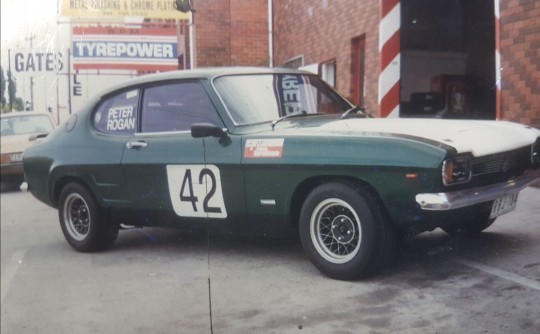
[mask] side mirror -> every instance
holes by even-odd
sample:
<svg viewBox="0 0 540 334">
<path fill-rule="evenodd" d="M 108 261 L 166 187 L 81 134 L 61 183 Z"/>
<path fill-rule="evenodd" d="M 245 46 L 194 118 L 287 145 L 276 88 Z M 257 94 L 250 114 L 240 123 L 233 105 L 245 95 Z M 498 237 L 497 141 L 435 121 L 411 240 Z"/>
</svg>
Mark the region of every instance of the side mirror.
<svg viewBox="0 0 540 334">
<path fill-rule="evenodd" d="M 191 128 L 191 134 L 193 138 L 199 138 L 210 137 L 223 138 L 227 137 L 227 129 L 222 128 L 208 123 L 203 123 L 199 124 L 194 124 Z"/>
</svg>

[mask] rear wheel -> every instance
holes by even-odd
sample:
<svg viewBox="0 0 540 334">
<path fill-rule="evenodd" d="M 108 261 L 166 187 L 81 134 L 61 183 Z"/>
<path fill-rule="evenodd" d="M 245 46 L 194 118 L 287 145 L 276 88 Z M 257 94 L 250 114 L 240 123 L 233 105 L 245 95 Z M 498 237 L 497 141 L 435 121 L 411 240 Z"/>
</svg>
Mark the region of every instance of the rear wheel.
<svg viewBox="0 0 540 334">
<path fill-rule="evenodd" d="M 375 272 L 388 262 L 391 257 L 395 242 L 395 235 L 393 230 L 386 220 L 378 202 L 364 189 L 357 186 L 341 183 L 334 182 L 321 185 L 311 192 L 304 203 L 301 211 L 299 228 L 302 245 L 311 261 L 320 271 L 332 278 L 348 280 L 363 277 Z"/>
<path fill-rule="evenodd" d="M 112 246 L 117 237 L 119 229 L 119 225 L 108 223 L 106 216 L 102 209 L 98 206 L 94 198 L 86 188 L 77 183 L 70 183 L 64 187 L 60 195 L 59 208 L 59 216 L 61 228 L 64 235 L 69 244 L 78 251 L 83 252 L 93 252 L 103 250 Z"/>
</svg>

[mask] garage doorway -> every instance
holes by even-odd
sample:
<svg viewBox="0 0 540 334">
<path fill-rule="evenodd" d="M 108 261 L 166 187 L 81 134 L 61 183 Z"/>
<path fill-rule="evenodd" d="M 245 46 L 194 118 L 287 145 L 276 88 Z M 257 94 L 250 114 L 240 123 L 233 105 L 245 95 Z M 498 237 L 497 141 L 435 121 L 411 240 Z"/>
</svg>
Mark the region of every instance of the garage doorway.
<svg viewBox="0 0 540 334">
<path fill-rule="evenodd" d="M 401 72 L 400 117 L 432 117 L 474 119 L 496 119 L 495 34 L 494 0 L 401 0 Z"/>
</svg>

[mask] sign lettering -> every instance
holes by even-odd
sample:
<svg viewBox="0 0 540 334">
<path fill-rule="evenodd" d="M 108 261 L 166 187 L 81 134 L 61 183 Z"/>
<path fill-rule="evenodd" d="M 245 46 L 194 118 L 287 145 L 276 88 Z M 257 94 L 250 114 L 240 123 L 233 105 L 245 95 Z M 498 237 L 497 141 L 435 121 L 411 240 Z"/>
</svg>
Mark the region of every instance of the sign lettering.
<svg viewBox="0 0 540 334">
<path fill-rule="evenodd" d="M 168 71 L 178 69 L 178 38 L 175 28 L 148 28 L 132 29 L 128 28 L 82 27 L 74 27 L 72 47 L 73 51 L 73 65 L 75 70 L 96 69 L 122 69 L 142 71 Z"/>
<path fill-rule="evenodd" d="M 163 58 L 176 59 L 174 52 L 172 43 L 137 43 L 115 42 L 74 42 L 74 57 L 115 57 L 120 58 L 124 57 L 155 58 Z"/>
<path fill-rule="evenodd" d="M 63 54 L 59 52 L 58 53 L 50 52 L 29 52 L 25 53 L 19 52 L 15 53 L 14 60 L 14 67 L 16 72 L 59 72 L 64 69 Z"/>
<path fill-rule="evenodd" d="M 73 95 L 76 96 L 82 96 L 82 83 L 79 81 L 78 76 L 76 73 L 73 77 Z"/>
<path fill-rule="evenodd" d="M 136 16 L 148 18 L 167 19 L 181 19 L 188 20 L 191 14 L 181 12 L 176 9 L 176 0 L 61 0 L 60 16 L 79 17 L 117 17 Z"/>
</svg>

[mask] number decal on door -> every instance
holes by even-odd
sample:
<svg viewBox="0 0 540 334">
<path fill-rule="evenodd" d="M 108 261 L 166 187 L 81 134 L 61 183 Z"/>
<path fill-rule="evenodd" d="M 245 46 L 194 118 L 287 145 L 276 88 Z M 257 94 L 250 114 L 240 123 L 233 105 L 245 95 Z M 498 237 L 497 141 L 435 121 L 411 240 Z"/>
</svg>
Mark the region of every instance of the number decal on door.
<svg viewBox="0 0 540 334">
<path fill-rule="evenodd" d="M 193 211 L 197 212 L 196 202 L 197 204 L 198 198 L 199 197 L 194 196 L 193 188 L 193 184 L 191 174 L 191 170 L 189 169 L 185 172 L 180 191 L 180 201 L 183 202 L 191 202 L 193 207 Z M 185 193 L 187 190 L 188 194 L 186 196 Z"/>
<path fill-rule="evenodd" d="M 216 192 L 217 187 L 216 184 L 216 180 L 215 176 L 211 170 L 207 168 L 204 168 L 199 175 L 199 183 L 202 184 L 205 176 L 208 176 L 210 179 L 211 188 L 209 190 L 207 187 L 207 194 L 205 197 L 203 204 L 203 209 L 205 212 L 212 213 L 221 213 L 221 208 L 219 207 L 211 207 L 209 206 L 209 202 L 214 196 Z"/>
<path fill-rule="evenodd" d="M 196 217 L 223 218 L 227 217 L 222 191 L 220 172 L 217 166 L 211 165 L 167 165 L 167 174 L 171 201 L 176 214 L 183 217 Z"/>
</svg>

